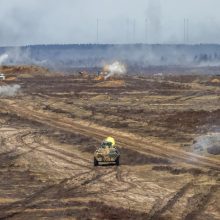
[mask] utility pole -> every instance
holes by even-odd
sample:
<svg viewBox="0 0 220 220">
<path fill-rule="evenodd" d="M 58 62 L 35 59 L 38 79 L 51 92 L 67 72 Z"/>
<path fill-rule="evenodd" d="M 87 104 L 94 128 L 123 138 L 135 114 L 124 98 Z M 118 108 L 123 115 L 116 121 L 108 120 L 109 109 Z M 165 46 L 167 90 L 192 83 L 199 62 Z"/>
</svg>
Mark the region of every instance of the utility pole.
<svg viewBox="0 0 220 220">
<path fill-rule="evenodd" d="M 133 43 L 135 43 L 136 35 L 136 20 L 134 18 L 133 23 Z"/>
<path fill-rule="evenodd" d="M 186 40 L 186 19 L 184 17 L 184 29 L 183 36 L 184 34 L 183 39 L 183 44 L 185 44 Z"/>
<path fill-rule="evenodd" d="M 184 18 L 184 44 L 188 44 L 189 42 L 189 19 L 187 18 L 188 19 Z"/>
<path fill-rule="evenodd" d="M 187 19 L 186 22 L 186 40 L 188 44 L 189 42 L 189 19 Z"/>
<path fill-rule="evenodd" d="M 130 23 L 129 22 L 129 18 L 127 18 L 126 21 L 126 44 L 130 43 L 129 42 L 129 29 Z"/>
<path fill-rule="evenodd" d="M 148 44 L 148 20 L 146 17 L 145 22 L 145 43 Z"/>
<path fill-rule="evenodd" d="M 97 17 L 97 23 L 96 36 L 96 42 L 98 45 L 99 41 L 99 19 Z"/>
</svg>

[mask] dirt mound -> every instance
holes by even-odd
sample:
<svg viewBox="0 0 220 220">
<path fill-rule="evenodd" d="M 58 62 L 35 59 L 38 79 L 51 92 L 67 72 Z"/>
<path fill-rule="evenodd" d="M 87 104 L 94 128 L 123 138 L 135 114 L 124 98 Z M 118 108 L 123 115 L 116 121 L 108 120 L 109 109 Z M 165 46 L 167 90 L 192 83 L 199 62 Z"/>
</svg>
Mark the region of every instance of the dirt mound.
<svg viewBox="0 0 220 220">
<path fill-rule="evenodd" d="M 211 83 L 220 83 L 220 79 L 215 79 L 217 78 L 213 79 L 212 78 Z"/>
<path fill-rule="evenodd" d="M 125 87 L 126 85 L 125 81 L 123 80 L 110 80 L 112 81 L 107 81 L 101 82 L 96 84 L 96 86 L 101 87 Z"/>
<path fill-rule="evenodd" d="M 105 101 L 110 99 L 110 96 L 103 94 L 99 95 L 98 95 L 91 98 L 92 101 Z"/>
<path fill-rule="evenodd" d="M 38 75 L 46 75 L 50 73 L 51 72 L 47 69 L 43 67 L 31 65 L 32 66 L 21 65 L 23 66 L 0 66 L 0 72 L 5 74 L 7 76 L 13 76 L 27 78 Z"/>
</svg>

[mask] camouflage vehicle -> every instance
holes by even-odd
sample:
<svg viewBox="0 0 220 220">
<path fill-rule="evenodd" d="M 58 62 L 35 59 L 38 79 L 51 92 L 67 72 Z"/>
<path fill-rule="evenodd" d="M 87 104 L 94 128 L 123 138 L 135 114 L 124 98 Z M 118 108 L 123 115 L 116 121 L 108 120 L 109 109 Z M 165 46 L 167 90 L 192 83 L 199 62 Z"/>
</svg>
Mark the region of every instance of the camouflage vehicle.
<svg viewBox="0 0 220 220">
<path fill-rule="evenodd" d="M 95 151 L 94 156 L 94 166 L 98 166 L 100 162 L 103 163 L 114 163 L 118 166 L 119 166 L 120 160 L 120 154 L 118 150 L 114 145 L 115 145 L 115 143 L 114 141 L 110 141 L 107 138 L 106 140 L 104 140 L 99 148 Z M 111 140 L 115 140 L 114 139 L 110 139 Z"/>
</svg>

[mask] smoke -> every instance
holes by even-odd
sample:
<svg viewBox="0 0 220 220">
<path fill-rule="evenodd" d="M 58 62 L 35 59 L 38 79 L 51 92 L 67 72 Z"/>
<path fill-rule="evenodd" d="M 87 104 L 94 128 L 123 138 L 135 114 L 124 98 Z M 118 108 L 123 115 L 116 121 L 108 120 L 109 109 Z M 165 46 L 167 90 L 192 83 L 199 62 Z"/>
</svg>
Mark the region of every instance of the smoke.
<svg viewBox="0 0 220 220">
<path fill-rule="evenodd" d="M 197 151 L 207 151 L 207 150 L 212 148 L 216 146 L 218 146 L 220 149 L 220 133 L 208 133 L 210 134 L 200 136 L 195 140 L 195 144 L 193 146 L 194 150 Z"/>
<path fill-rule="evenodd" d="M 38 65 L 53 69 L 67 70 L 73 68 L 101 68 L 107 63 L 111 63 L 115 61 L 125 64 L 128 71 L 128 73 L 131 69 L 144 68 L 152 66 L 165 66 L 172 65 L 182 67 L 182 66 L 203 68 L 209 66 L 220 66 L 220 45 L 152 45 L 64 45 L 54 45 L 42 46 L 34 46 L 10 48 L 6 48 L 2 49 L 3 53 L 8 55 L 8 58 L 4 62 L 5 65 Z"/>
<path fill-rule="evenodd" d="M 220 5 L 220 0 L 187 0 L 183 1 L 171 0 L 143 0 L 133 1 L 121 0 L 117 1 L 113 0 L 107 0 L 103 1 L 97 0 L 90 1 L 86 0 L 78 1 L 69 0 L 57 1 L 55 5 L 53 0 L 15 0 L 7 1 L 2 0 L 0 10 L 0 24 L 1 28 L 0 37 L 0 44 L 8 46 L 15 45 L 46 44 L 54 44 L 59 43 L 63 44 L 72 43 L 94 43 L 96 40 L 96 23 L 97 15 L 100 19 L 100 26 L 99 30 L 100 34 L 99 40 L 103 43 L 126 43 L 124 21 L 127 18 L 132 16 L 137 22 L 136 35 L 136 39 L 143 39 L 144 25 L 145 16 L 149 21 L 150 28 L 148 32 L 150 37 L 151 42 L 182 42 L 183 20 L 186 17 L 190 19 L 190 27 L 191 31 L 190 40 L 196 43 L 219 43 L 220 35 L 220 18 L 218 9 Z M 163 36 L 159 35 L 163 30 Z M 81 10 L 83 7 L 83 17 Z"/>
<path fill-rule="evenodd" d="M 12 48 L 6 52 L 9 54 L 9 60 L 8 58 L 9 63 L 13 65 L 20 64 L 32 64 L 33 62 L 31 58 L 31 53 L 30 49 L 22 49 L 19 47 L 14 47 L 16 48 Z"/>
<path fill-rule="evenodd" d="M 47 61 L 45 60 L 39 60 L 34 57 L 33 53 L 29 47 L 28 48 L 16 47 L 12 47 L 14 48 L 7 49 L 4 54 L 0 56 L 0 66 L 4 61 L 4 64 L 9 65 L 45 65 Z"/>
<path fill-rule="evenodd" d="M 14 85 L 0 86 L 0 97 L 8 97 L 15 96 L 17 94 L 21 87 L 19 87 L 21 86 L 16 84 Z"/>
<path fill-rule="evenodd" d="M 8 58 L 9 57 L 8 54 L 3 54 L 1 55 L 0 56 L 0 65 L 2 65 Z"/>
<path fill-rule="evenodd" d="M 117 76 L 121 76 L 125 75 L 127 71 L 125 65 L 124 65 L 121 63 L 117 61 L 115 62 L 114 63 L 110 65 L 106 65 L 104 68 L 104 72 L 108 73 L 105 75 L 105 79 L 108 79 L 110 77 Z"/>
</svg>

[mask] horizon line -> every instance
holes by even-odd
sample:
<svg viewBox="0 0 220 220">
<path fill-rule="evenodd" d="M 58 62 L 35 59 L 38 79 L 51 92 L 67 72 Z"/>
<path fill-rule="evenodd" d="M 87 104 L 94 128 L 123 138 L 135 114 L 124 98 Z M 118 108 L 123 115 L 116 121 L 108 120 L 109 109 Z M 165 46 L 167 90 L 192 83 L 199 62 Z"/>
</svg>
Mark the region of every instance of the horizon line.
<svg viewBox="0 0 220 220">
<path fill-rule="evenodd" d="M 186 44 L 182 43 L 151 43 L 153 44 L 147 43 L 97 43 L 62 43 L 57 43 L 53 44 L 35 44 L 19 45 L 1 46 L 0 44 L 0 48 L 19 48 L 26 47 L 45 46 L 89 46 L 87 45 L 94 46 L 141 46 L 139 45 L 146 46 L 200 46 L 204 45 L 215 46 L 220 46 L 220 43 L 191 43 Z"/>
</svg>

